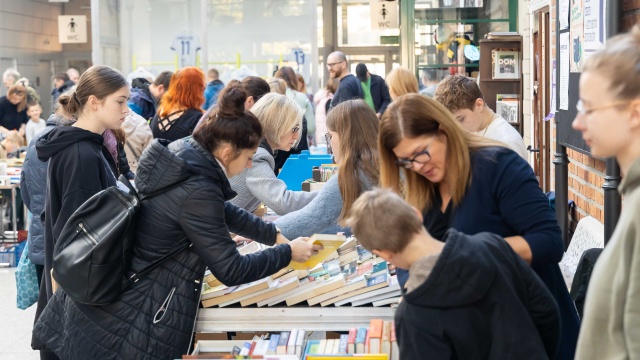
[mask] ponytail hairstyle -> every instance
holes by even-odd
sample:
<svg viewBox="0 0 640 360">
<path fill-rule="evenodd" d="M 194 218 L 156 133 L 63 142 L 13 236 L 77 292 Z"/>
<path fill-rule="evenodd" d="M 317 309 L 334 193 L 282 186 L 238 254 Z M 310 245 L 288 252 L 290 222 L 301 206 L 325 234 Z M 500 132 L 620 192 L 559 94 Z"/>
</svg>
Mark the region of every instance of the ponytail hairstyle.
<svg viewBox="0 0 640 360">
<path fill-rule="evenodd" d="M 93 66 L 82 74 L 76 86 L 75 91 L 66 92 L 58 98 L 57 114 L 69 119 L 77 119 L 81 113 L 89 99 L 92 95 L 101 101 L 110 95 L 125 87 L 129 87 L 127 80 L 116 70 L 107 66 Z"/>
<path fill-rule="evenodd" d="M 241 81 L 242 87 L 249 98 L 249 96 L 253 97 L 253 101 L 256 102 L 266 94 L 272 90 L 266 80 L 256 76 L 250 76 L 245 78 Z"/>
<path fill-rule="evenodd" d="M 283 79 L 291 90 L 298 91 L 298 81 L 294 70 L 291 67 L 285 66 L 278 69 L 274 76 L 274 77 Z"/>
<path fill-rule="evenodd" d="M 231 84 L 224 88 L 219 95 L 217 106 L 213 110 L 196 129 L 193 134 L 193 138 L 208 151 L 214 153 L 222 144 L 230 144 L 235 150 L 238 156 L 242 150 L 257 148 L 262 138 L 262 128 L 256 116 L 245 110 L 245 102 L 248 96 L 243 88 L 242 84 Z"/>
</svg>

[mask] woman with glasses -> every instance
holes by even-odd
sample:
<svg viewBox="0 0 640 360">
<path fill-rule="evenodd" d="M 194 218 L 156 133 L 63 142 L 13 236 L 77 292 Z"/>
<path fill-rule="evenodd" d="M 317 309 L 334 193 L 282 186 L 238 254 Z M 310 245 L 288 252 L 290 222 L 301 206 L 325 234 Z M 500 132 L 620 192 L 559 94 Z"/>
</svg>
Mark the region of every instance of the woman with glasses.
<svg viewBox="0 0 640 360">
<path fill-rule="evenodd" d="M 282 215 L 302 208 L 311 202 L 318 192 L 289 191 L 285 182 L 277 178 L 274 173 L 275 165 L 275 157 L 278 151 L 288 151 L 295 146 L 299 139 L 302 120 L 302 111 L 294 101 L 286 96 L 275 93 L 268 93 L 253 105 L 250 111 L 257 117 L 262 126 L 264 137 L 252 159 L 252 167 L 245 170 L 240 174 L 230 179 L 231 187 L 238 195 L 229 202 L 250 212 L 254 212 L 262 202 L 277 214 Z"/>
<path fill-rule="evenodd" d="M 580 82 L 580 100 L 577 105 L 578 114 L 573 123 L 573 128 L 581 132 L 594 157 L 602 158 L 615 157 L 620 166 L 624 178 L 619 190 L 623 196 L 622 212 L 612 236 L 599 258 L 591 276 L 584 309 L 584 319 L 578 343 L 576 359 L 640 359 L 640 308 L 638 304 L 640 284 L 640 218 L 637 211 L 640 207 L 640 30 L 637 25 L 629 33 L 620 35 L 608 40 L 605 47 L 588 58 L 583 66 Z"/>
<path fill-rule="evenodd" d="M 559 307 L 562 321 L 562 337 L 557 359 L 572 359 L 579 329 L 579 320 L 558 265 L 564 253 L 561 232 L 547 198 L 542 192 L 530 165 L 516 153 L 500 144 L 465 131 L 442 105 L 431 99 L 417 94 L 407 94 L 394 100 L 383 116 L 380 128 L 379 144 L 381 164 L 381 186 L 390 188 L 405 195 L 406 200 L 415 207 L 423 211 L 425 227 L 435 239 L 443 239 L 447 230 L 452 228 L 469 235 L 485 232 L 499 234 L 523 260 L 530 264 L 552 293 Z M 403 287 L 408 276 L 408 272 L 399 270 L 398 278 Z"/>
<path fill-rule="evenodd" d="M 310 236 L 316 233 L 326 233 L 339 231 L 344 226 L 344 222 L 353 203 L 361 193 L 370 189 L 378 183 L 379 171 L 379 165 L 377 147 L 377 141 L 379 121 L 374 111 L 363 100 L 350 100 L 340 104 L 331 110 L 327 118 L 327 143 L 333 151 L 334 162 L 339 165 L 338 174 L 332 176 L 309 204 L 302 209 L 288 214 L 276 220 L 275 224 L 280 228 L 283 235 L 288 238 L 295 238 L 303 236 Z"/>
</svg>

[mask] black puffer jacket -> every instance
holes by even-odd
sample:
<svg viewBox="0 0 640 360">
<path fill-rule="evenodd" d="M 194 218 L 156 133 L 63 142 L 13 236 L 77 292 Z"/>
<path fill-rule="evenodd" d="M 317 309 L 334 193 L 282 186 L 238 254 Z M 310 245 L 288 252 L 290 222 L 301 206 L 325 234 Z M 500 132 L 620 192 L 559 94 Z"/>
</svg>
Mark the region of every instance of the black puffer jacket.
<svg viewBox="0 0 640 360">
<path fill-rule="evenodd" d="M 235 196 L 221 168 L 213 156 L 191 138 L 177 141 L 166 147 L 156 139 L 141 158 L 136 184 L 142 194 L 166 188 L 167 192 L 142 203 L 131 267 L 131 271 L 138 271 L 157 260 L 183 241 L 190 241 L 194 246 L 170 259 L 123 292 L 118 302 L 105 306 L 90 306 L 74 303 L 63 291 L 58 290 L 36 324 L 34 334 L 62 359 L 175 359 L 186 353 L 190 345 L 196 317 L 205 265 L 225 284 L 232 285 L 250 282 L 273 274 L 290 263 L 291 253 L 289 245 L 280 245 L 257 254 L 242 256 L 237 252 L 235 242 L 228 236 L 231 231 L 267 244 L 274 244 L 276 237 L 275 225 L 265 223 L 253 215 L 226 202 Z"/>
</svg>

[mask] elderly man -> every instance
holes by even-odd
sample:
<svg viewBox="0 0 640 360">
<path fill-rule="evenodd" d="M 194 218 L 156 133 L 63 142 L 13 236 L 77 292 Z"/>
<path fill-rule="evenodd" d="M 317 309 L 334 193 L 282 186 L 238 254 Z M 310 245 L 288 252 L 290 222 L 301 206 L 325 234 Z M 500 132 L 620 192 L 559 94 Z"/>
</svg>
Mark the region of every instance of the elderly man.
<svg viewBox="0 0 640 360">
<path fill-rule="evenodd" d="M 3 80 L 4 87 L 8 89 L 9 88 L 17 82 L 20 77 L 20 73 L 16 70 L 13 68 L 8 68 L 3 74 L 2 80 Z"/>
<path fill-rule="evenodd" d="M 363 90 L 358 79 L 350 72 L 347 59 L 345 54 L 339 51 L 337 51 L 332 53 L 328 56 L 326 65 L 330 74 L 331 78 L 338 79 L 340 82 L 339 86 L 331 102 L 331 108 L 332 108 L 345 101 L 355 99 L 363 99 L 364 97 Z"/>
</svg>

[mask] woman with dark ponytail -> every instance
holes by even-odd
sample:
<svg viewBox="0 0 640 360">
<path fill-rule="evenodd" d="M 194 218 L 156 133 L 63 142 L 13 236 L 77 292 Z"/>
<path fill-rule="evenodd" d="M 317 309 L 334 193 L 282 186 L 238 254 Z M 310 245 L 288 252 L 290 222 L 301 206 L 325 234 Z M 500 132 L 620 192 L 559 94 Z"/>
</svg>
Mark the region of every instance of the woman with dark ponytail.
<svg viewBox="0 0 640 360">
<path fill-rule="evenodd" d="M 95 194 L 111 186 L 116 185 L 116 179 L 103 154 L 103 133 L 107 130 L 119 129 L 128 112 L 127 102 L 130 92 L 126 79 L 114 69 L 104 66 L 94 66 L 86 71 L 81 77 L 74 92 L 64 94 L 59 97 L 58 113 L 65 118 L 77 119 L 73 126 L 60 126 L 39 139 L 36 146 L 38 157 L 41 161 L 49 161 L 44 216 L 45 268 L 43 279 L 47 286 L 41 286 L 36 316 L 37 320 L 52 297 L 51 276 L 53 250 L 63 226 L 78 207 Z M 41 351 L 41 359 L 54 359 L 57 357 L 46 350 L 55 350 L 42 342 L 48 338 L 39 336 L 36 325 L 32 346 Z M 65 298 L 64 292 L 58 291 L 55 295 Z"/>
<path fill-rule="evenodd" d="M 177 253 L 124 290 L 117 302 L 103 306 L 89 306 L 75 303 L 60 291 L 56 293 L 36 325 L 35 334 L 62 359 L 175 359 L 188 352 L 199 305 L 205 267 L 209 268 L 215 277 L 228 286 L 251 282 L 272 275 L 293 261 L 304 262 L 319 248 L 301 239 L 289 242 L 276 227 L 227 202 L 235 196 L 227 179 L 251 166 L 251 160 L 263 136 L 258 118 L 245 110 L 247 95 L 242 88 L 232 87 L 221 91 L 216 109 L 195 131 L 193 136 L 173 141 L 155 140 L 140 158 L 136 183 L 141 196 L 157 191 L 161 194 L 141 203 L 136 237 L 129 269 L 131 273 L 139 272 L 176 248 L 189 244 L 188 248 Z M 230 231 L 273 247 L 258 253 L 242 256 L 236 249 L 236 244 L 229 236 Z"/>
</svg>

